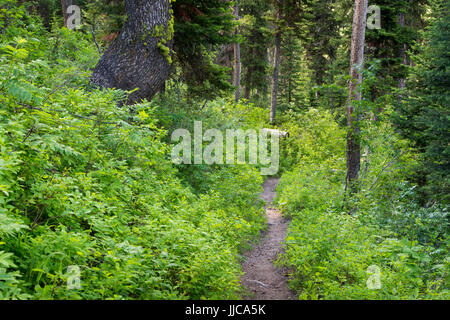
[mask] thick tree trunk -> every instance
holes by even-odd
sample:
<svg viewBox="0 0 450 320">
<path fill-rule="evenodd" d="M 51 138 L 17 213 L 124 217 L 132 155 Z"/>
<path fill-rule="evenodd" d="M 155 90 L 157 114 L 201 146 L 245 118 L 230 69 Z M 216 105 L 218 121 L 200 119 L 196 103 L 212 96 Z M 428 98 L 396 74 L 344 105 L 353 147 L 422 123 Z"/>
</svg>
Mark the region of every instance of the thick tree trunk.
<svg viewBox="0 0 450 320">
<path fill-rule="evenodd" d="M 63 14 L 64 22 L 64 27 L 67 27 L 68 16 L 67 9 L 69 6 L 73 5 L 73 0 L 60 0 Z"/>
<path fill-rule="evenodd" d="M 91 77 L 91 83 L 96 86 L 107 88 L 116 88 L 129 91 L 137 88 L 139 89 L 130 95 L 127 103 L 133 103 L 145 98 L 149 100 L 161 89 L 169 75 L 173 37 L 173 29 L 169 27 L 172 19 L 169 0 L 125 0 L 125 6 L 128 17 L 123 29 L 110 46 L 97 65 Z"/>
<path fill-rule="evenodd" d="M 347 140 L 347 185 L 353 192 L 356 188 L 360 169 L 360 130 L 358 122 L 360 118 L 359 111 L 355 113 L 353 101 L 361 101 L 361 92 L 357 87 L 362 81 L 362 74 L 358 71 L 358 67 L 362 67 L 364 59 L 364 48 L 367 10 L 368 0 L 355 0 L 351 46 L 350 69 L 350 73 L 351 79 L 349 87 L 349 96 L 347 106 L 347 125 L 348 129 Z"/>
<path fill-rule="evenodd" d="M 274 61 L 274 66 L 272 82 L 272 92 L 271 103 L 270 118 L 270 122 L 273 124 L 275 120 L 277 104 L 278 87 L 279 73 L 280 58 L 281 42 L 281 31 L 279 26 L 277 26 L 277 30 L 275 36 L 274 57 L 273 55 Z M 278 20 L 279 18 L 279 12 L 278 14 Z"/>
<path fill-rule="evenodd" d="M 235 99 L 236 103 L 238 103 L 240 98 L 241 84 L 241 71 L 240 50 L 240 44 L 241 43 L 237 42 L 234 45 L 234 79 L 233 83 L 235 87 Z M 235 0 L 234 14 L 236 20 L 239 20 L 239 0 Z M 236 30 L 236 35 L 238 34 L 238 30 Z"/>
</svg>

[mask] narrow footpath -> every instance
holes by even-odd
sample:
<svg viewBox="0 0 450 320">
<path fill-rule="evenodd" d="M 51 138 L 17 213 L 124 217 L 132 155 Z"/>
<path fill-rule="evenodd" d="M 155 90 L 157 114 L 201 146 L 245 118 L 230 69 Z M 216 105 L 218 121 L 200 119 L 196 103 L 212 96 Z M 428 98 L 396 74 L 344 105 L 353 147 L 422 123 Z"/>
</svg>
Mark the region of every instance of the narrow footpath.
<svg viewBox="0 0 450 320">
<path fill-rule="evenodd" d="M 274 266 L 277 256 L 281 251 L 282 243 L 285 239 L 288 222 L 284 219 L 279 211 L 271 207 L 271 205 L 276 194 L 275 189 L 279 181 L 279 178 L 268 178 L 263 185 L 264 190 L 260 197 L 267 203 L 265 207 L 268 223 L 268 229 L 259 243 L 253 247 L 253 249 L 246 254 L 246 258 L 242 265 L 244 274 L 241 280 L 243 284 L 247 289 L 250 294 L 243 299 L 250 300 L 297 300 L 296 295 L 288 288 L 287 281 L 287 276 L 279 269 Z"/>
</svg>

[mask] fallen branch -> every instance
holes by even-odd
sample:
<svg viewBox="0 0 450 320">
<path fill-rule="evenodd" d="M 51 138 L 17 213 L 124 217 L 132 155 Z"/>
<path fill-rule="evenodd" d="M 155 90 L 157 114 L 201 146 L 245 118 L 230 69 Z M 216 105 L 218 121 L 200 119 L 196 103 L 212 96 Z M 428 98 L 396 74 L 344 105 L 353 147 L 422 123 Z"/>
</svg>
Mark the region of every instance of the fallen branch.
<svg viewBox="0 0 450 320">
<path fill-rule="evenodd" d="M 248 282 L 253 282 L 258 284 L 266 288 L 269 286 L 257 280 L 245 280 Z"/>
</svg>

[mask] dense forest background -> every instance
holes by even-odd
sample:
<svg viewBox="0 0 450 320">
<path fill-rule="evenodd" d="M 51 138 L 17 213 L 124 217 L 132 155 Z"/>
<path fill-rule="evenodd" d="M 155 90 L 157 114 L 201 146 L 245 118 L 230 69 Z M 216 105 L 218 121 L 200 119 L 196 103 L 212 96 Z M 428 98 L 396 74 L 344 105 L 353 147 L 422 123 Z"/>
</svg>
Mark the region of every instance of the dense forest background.
<svg viewBox="0 0 450 320">
<path fill-rule="evenodd" d="M 170 160 L 171 134 L 177 128 L 192 129 L 195 120 L 218 130 L 275 128 L 290 133 L 281 141 L 280 179 L 275 204 L 291 222 L 277 265 L 289 269 L 289 285 L 300 299 L 449 299 L 449 137 L 450 37 L 448 0 L 381 0 L 367 4 L 367 0 L 158 0 L 140 1 L 90 0 L 0 0 L 0 299 L 240 299 L 245 293 L 240 281 L 242 253 L 267 228 L 262 202 L 257 200 L 263 179 L 255 165 L 176 165 Z M 368 28 L 365 24 L 367 5 L 380 6 L 380 28 Z M 370 266 L 376 266 L 382 288 L 369 289 Z M 70 269 L 80 272 L 81 287 L 69 290 Z M 66 10 L 71 4 L 81 8 L 80 23 L 73 27 L 73 16 Z M 352 59 L 358 40 L 364 50 L 359 64 Z"/>
</svg>

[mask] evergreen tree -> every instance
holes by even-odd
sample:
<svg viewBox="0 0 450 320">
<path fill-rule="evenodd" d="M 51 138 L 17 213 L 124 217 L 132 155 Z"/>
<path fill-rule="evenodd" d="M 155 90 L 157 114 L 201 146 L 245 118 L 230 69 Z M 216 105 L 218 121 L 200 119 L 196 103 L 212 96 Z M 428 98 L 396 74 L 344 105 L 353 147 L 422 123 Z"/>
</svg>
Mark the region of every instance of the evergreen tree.
<svg viewBox="0 0 450 320">
<path fill-rule="evenodd" d="M 273 33 L 274 35 L 273 64 L 272 81 L 271 106 L 270 111 L 270 122 L 274 124 L 277 109 L 279 88 L 280 64 L 282 53 L 282 46 L 281 48 L 283 34 L 295 27 L 301 16 L 303 8 L 302 6 L 304 2 L 303 0 L 286 0 L 288 1 L 273 0 L 274 12 L 274 17 L 273 19 L 274 29 Z"/>
<path fill-rule="evenodd" d="M 221 46 L 236 42 L 234 32 L 236 23 L 234 19 L 232 6 L 234 2 L 219 0 L 209 0 L 205 1 L 195 0 L 178 0 L 173 3 L 175 22 L 175 34 L 174 41 L 175 61 L 181 70 L 181 79 L 188 85 L 190 97 L 200 97 L 204 99 L 212 99 L 225 93 L 233 91 L 233 87 L 229 80 L 229 68 L 214 63 L 214 58 Z"/>
<path fill-rule="evenodd" d="M 244 39 L 241 45 L 241 54 L 243 86 L 245 87 L 244 94 L 245 99 L 250 99 L 252 91 L 256 99 L 265 99 L 268 91 L 268 83 L 267 83 L 269 67 L 268 54 L 268 49 L 270 42 L 270 29 L 267 17 L 270 7 L 270 2 L 267 0 L 243 0 L 241 3 L 241 11 L 244 16 L 241 28 L 241 33 Z"/>
<path fill-rule="evenodd" d="M 128 103 L 137 102 L 145 98 L 150 99 L 161 89 L 168 77 L 170 65 L 172 61 L 171 54 L 173 42 L 173 18 L 169 0 L 154 0 L 148 1 L 126 0 L 125 5 L 128 18 L 120 34 L 107 50 L 98 63 L 91 76 L 91 84 L 104 88 L 117 88 L 130 91 L 139 88 L 128 97 Z"/>
<path fill-rule="evenodd" d="M 380 7 L 381 12 L 381 29 L 367 29 L 367 49 L 366 60 L 371 60 L 376 59 L 380 61 L 380 67 L 377 75 L 380 81 L 374 86 L 371 89 L 372 98 L 374 99 L 392 91 L 393 88 L 402 87 L 405 79 L 408 74 L 408 70 L 407 65 L 409 64 L 408 51 L 411 51 L 414 41 L 419 39 L 418 28 L 423 26 L 422 16 L 427 0 L 381 0 L 376 2 L 376 5 Z"/>
<path fill-rule="evenodd" d="M 422 186 L 422 190 L 426 199 L 442 200 L 448 202 L 450 193 L 449 184 L 450 156 L 450 128 L 449 124 L 450 114 L 450 96 L 448 90 L 450 86 L 450 56 L 448 48 L 450 47 L 450 0 L 436 0 L 433 7 L 434 16 L 430 27 L 425 33 L 425 42 L 420 48 L 420 53 L 412 57 L 415 66 L 407 82 L 408 97 L 399 107 L 398 113 L 394 118 L 403 135 L 413 141 L 421 154 L 421 166 L 416 177 Z"/>
<path fill-rule="evenodd" d="M 232 2 L 220 0 L 210 0 L 204 1 L 192 0 L 171 1 L 173 12 L 173 22 L 174 34 L 170 73 L 170 77 L 179 77 L 188 87 L 188 94 L 192 97 L 201 97 L 207 99 L 211 99 L 229 92 L 234 88 L 229 81 L 229 68 L 214 63 L 214 58 L 219 48 L 235 42 L 234 28 L 236 24 L 232 12 Z M 92 25 L 96 30 L 97 38 L 102 45 L 109 46 L 123 27 L 128 16 L 124 6 L 125 1 L 117 0 L 74 0 L 73 2 L 81 7 L 83 14 L 82 22 L 90 25 L 88 32 L 91 33 Z M 48 16 L 62 16 L 62 8 L 59 0 L 34 0 L 34 7 L 40 12 L 46 13 L 44 17 L 48 20 Z M 156 91 L 161 90 L 164 86 L 163 82 Z"/>
</svg>

